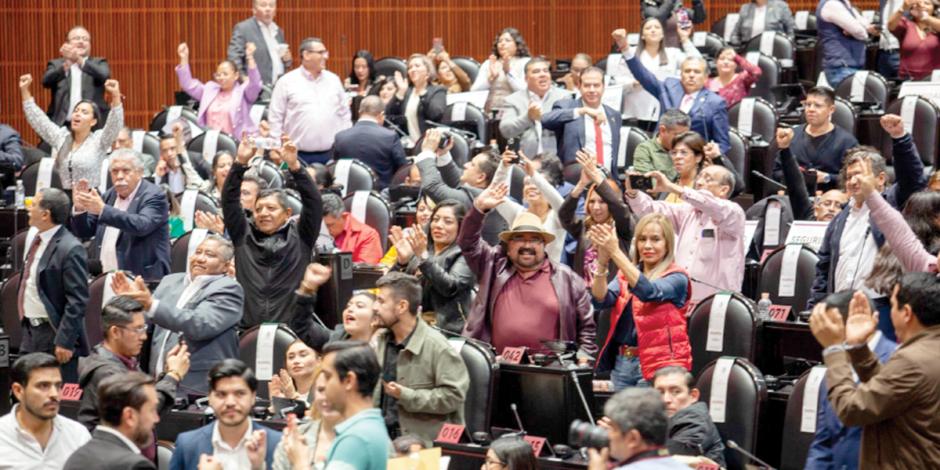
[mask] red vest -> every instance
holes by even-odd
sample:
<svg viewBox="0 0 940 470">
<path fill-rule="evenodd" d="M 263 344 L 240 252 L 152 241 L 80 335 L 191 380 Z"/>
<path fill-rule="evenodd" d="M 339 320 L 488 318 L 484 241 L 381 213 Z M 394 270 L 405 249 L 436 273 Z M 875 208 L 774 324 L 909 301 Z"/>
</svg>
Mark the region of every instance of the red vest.
<svg viewBox="0 0 940 470">
<path fill-rule="evenodd" d="M 688 281 L 686 302 L 679 309 L 670 301 L 645 303 L 632 293 L 627 282 L 621 271 L 617 277 L 620 287 L 620 293 L 611 315 L 610 330 L 605 343 L 609 343 L 616 328 L 617 322 L 628 304 L 632 301 L 632 312 L 636 330 L 641 371 L 644 379 L 650 380 L 657 369 L 675 365 L 691 370 L 692 361 L 690 341 L 687 332 L 686 314 L 692 293 L 691 279 Z M 673 263 L 659 277 L 664 277 L 673 273 L 681 273 L 689 277 L 685 270 Z"/>
</svg>

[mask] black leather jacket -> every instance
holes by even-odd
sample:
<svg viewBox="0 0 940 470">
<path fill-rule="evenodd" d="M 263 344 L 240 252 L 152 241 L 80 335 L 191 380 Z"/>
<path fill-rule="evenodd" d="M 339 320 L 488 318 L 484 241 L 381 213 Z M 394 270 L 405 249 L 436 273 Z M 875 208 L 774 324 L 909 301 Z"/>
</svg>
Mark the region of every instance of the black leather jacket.
<svg viewBox="0 0 940 470">
<path fill-rule="evenodd" d="M 460 247 L 455 242 L 439 254 L 432 254 L 425 261 L 414 256 L 406 266 L 396 264 L 392 269 L 416 275 L 420 270 L 423 292 L 422 312 L 435 312 L 436 320 L 436 327 L 459 334 L 463 329 L 473 296 L 476 279 L 463 257 Z"/>
</svg>

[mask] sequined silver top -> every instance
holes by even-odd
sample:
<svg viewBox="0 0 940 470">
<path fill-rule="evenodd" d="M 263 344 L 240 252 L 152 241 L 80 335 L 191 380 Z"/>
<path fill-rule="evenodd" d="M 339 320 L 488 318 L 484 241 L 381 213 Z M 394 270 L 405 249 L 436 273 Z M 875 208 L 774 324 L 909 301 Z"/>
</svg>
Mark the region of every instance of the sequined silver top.
<svg viewBox="0 0 940 470">
<path fill-rule="evenodd" d="M 29 123 L 36 133 L 53 148 L 52 152 L 56 160 L 56 167 L 64 189 L 71 189 L 73 184 L 83 178 L 88 180 L 90 187 L 98 187 L 100 182 L 101 165 L 118 134 L 124 125 L 123 106 L 112 107 L 103 128 L 93 132 L 86 138 L 79 148 L 72 150 L 72 135 L 67 127 L 55 125 L 38 106 L 32 98 L 23 102 L 24 112 Z"/>
</svg>

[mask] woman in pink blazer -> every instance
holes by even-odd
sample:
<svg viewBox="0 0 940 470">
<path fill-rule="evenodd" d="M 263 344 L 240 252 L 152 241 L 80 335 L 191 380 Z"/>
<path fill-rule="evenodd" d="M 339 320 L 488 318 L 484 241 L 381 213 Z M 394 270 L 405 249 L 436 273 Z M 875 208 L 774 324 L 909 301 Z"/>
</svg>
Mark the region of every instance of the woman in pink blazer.
<svg viewBox="0 0 940 470">
<path fill-rule="evenodd" d="M 251 107 L 261 92 L 262 81 L 253 56 L 255 45 L 249 42 L 246 46 L 246 56 L 248 72 L 248 82 L 239 82 L 239 73 L 233 63 L 227 60 L 220 62 L 213 77 L 214 81 L 204 84 L 193 77 L 189 65 L 189 49 L 187 43 L 182 43 L 177 47 L 181 63 L 175 68 L 181 88 L 190 96 L 199 101 L 198 121 L 200 125 L 226 133 L 237 139 L 241 139 L 242 134 L 253 135 L 257 130 L 257 125 L 250 117 Z"/>
</svg>

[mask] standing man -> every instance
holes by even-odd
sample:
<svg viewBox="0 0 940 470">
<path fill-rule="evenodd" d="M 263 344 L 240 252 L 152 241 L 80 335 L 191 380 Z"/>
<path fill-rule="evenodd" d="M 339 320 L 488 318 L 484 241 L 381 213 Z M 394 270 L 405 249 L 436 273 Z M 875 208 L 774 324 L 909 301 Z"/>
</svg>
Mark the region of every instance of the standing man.
<svg viewBox="0 0 940 470">
<path fill-rule="evenodd" d="M 301 66 L 287 73 L 275 86 L 268 110 L 268 117 L 272 137 L 278 138 L 284 133 L 296 144 L 301 159 L 307 163 L 327 163 L 332 159 L 335 134 L 351 126 L 351 112 L 342 82 L 336 75 L 325 68 L 329 53 L 321 39 L 312 37 L 303 40 L 300 45 Z"/>
<path fill-rule="evenodd" d="M 247 75 L 246 44 L 250 42 L 256 44 L 256 49 L 253 55 L 264 84 L 271 85 L 292 65 L 292 59 L 289 47 L 284 37 L 283 32 L 274 21 L 276 10 L 276 0 L 252 0 L 253 17 L 244 20 L 235 25 L 228 47 L 227 59 L 236 65 L 242 75 Z"/>
<path fill-rule="evenodd" d="M 865 68 L 866 54 L 866 46 L 870 35 L 878 34 L 876 28 L 855 9 L 849 0 L 822 0 L 818 3 L 815 13 L 817 19 L 818 49 L 822 56 L 822 65 L 826 80 L 829 86 L 834 89 L 846 78 Z"/>
<path fill-rule="evenodd" d="M 102 114 L 100 122 L 104 122 L 110 109 L 104 98 L 104 84 L 110 77 L 110 70 L 106 59 L 90 56 L 91 36 L 88 30 L 81 26 L 75 26 L 68 32 L 66 41 L 60 48 L 61 57 L 49 61 L 42 80 L 43 87 L 49 89 L 52 98 L 46 115 L 57 125 L 66 124 L 78 102 L 84 99 L 93 101 L 98 107 Z"/>
<path fill-rule="evenodd" d="M 557 146 L 554 132 L 543 129 L 541 121 L 542 115 L 549 112 L 557 101 L 567 98 L 571 95 L 552 85 L 549 61 L 541 57 L 537 57 L 528 61 L 524 67 L 527 88 L 509 95 L 505 101 L 503 114 L 499 126 L 500 133 L 507 139 L 512 138 L 520 142 L 519 150 L 526 155 L 534 156 L 548 152 L 557 153 Z M 580 76 L 577 81 L 580 85 Z"/>
<path fill-rule="evenodd" d="M 137 371 L 111 376 L 102 382 L 97 389 L 98 403 L 100 410 L 101 424 L 96 427 L 90 441 L 76 451 L 65 463 L 64 470 L 86 470 L 91 468 L 106 470 L 156 470 L 153 459 L 141 454 L 143 449 L 152 448 L 154 444 L 154 426 L 160 422 L 158 393 L 152 377 Z"/>
<path fill-rule="evenodd" d="M 349 129 L 336 133 L 335 150 L 336 159 L 347 158 L 356 159 L 372 168 L 378 177 L 379 189 L 383 189 L 387 187 L 396 171 L 401 167 L 408 164 L 398 133 L 384 127 L 385 117 L 385 106 L 378 96 L 365 96 L 359 106 L 359 118 L 355 125 Z"/>
<path fill-rule="evenodd" d="M 0 470 L 61 468 L 72 453 L 91 439 L 89 432 L 80 423 L 59 415 L 60 392 L 63 382 L 58 361 L 51 355 L 44 353 L 30 353 L 21 356 L 15 361 L 10 372 L 13 394 L 17 401 L 10 413 L 0 418 Z"/>
<path fill-rule="evenodd" d="M 80 241 L 63 226 L 68 220 L 70 211 L 69 198 L 61 189 L 45 188 L 38 192 L 29 211 L 29 224 L 38 231 L 31 239 L 27 236 L 25 263 L 18 290 L 17 303 L 23 331 L 20 353 L 43 352 L 53 354 L 63 367 L 63 376 L 69 383 L 77 380 L 77 358 L 88 354 L 89 347 L 84 326 L 85 309 L 88 298 L 88 276 L 86 252 Z"/>
</svg>

